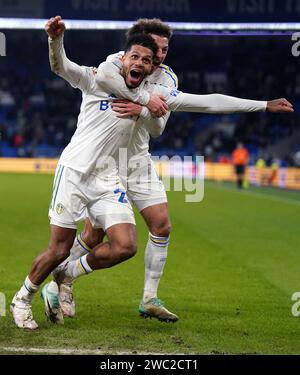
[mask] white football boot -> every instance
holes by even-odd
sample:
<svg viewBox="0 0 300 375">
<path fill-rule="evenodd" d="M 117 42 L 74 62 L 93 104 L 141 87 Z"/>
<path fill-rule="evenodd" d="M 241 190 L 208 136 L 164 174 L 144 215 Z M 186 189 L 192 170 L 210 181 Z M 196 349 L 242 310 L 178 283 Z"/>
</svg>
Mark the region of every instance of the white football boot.
<svg viewBox="0 0 300 375">
<path fill-rule="evenodd" d="M 75 316 L 75 303 L 73 295 L 73 289 L 72 284 L 61 283 L 59 286 L 59 300 L 61 308 L 63 315 L 71 318 Z"/>
<path fill-rule="evenodd" d="M 56 268 L 52 273 L 54 279 L 58 285 L 59 291 L 59 301 L 62 312 L 64 316 L 71 318 L 75 316 L 75 303 L 73 295 L 73 283 L 71 278 L 65 275 L 65 269 L 67 266 L 68 262 Z"/>
<path fill-rule="evenodd" d="M 14 321 L 18 328 L 33 330 L 37 329 L 38 328 L 38 324 L 33 319 L 32 308 L 31 303 L 30 303 L 19 297 L 18 298 L 18 293 L 16 293 L 12 301 L 10 306 L 10 310 L 13 316 Z"/>
</svg>

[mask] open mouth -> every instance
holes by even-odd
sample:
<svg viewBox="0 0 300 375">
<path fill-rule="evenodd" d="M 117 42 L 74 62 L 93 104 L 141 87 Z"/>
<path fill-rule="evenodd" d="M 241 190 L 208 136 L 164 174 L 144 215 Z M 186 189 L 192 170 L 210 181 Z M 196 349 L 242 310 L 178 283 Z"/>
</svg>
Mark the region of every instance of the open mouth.
<svg viewBox="0 0 300 375">
<path fill-rule="evenodd" d="M 142 72 L 134 69 L 133 68 L 130 72 L 130 80 L 133 85 L 139 84 L 143 77 L 143 76 Z"/>
</svg>

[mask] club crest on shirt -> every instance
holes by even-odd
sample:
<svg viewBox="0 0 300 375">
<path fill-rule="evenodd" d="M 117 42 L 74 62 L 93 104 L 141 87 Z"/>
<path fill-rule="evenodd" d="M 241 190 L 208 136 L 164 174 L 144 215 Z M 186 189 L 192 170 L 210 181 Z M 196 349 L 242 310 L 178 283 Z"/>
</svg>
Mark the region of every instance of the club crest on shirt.
<svg viewBox="0 0 300 375">
<path fill-rule="evenodd" d="M 56 206 L 56 211 L 58 215 L 62 214 L 65 208 L 61 203 L 58 203 Z"/>
</svg>

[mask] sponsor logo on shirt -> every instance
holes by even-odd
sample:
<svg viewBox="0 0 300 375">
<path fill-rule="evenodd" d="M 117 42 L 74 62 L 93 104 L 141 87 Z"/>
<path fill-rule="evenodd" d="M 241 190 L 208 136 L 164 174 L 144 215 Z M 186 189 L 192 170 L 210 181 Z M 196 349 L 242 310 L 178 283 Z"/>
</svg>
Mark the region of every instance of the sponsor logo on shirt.
<svg viewBox="0 0 300 375">
<path fill-rule="evenodd" d="M 100 111 L 104 111 L 111 107 L 111 100 L 100 100 L 100 105 L 99 107 Z M 115 96 L 117 95 L 111 94 L 109 95 L 109 99 L 113 99 L 117 97 Z"/>
</svg>

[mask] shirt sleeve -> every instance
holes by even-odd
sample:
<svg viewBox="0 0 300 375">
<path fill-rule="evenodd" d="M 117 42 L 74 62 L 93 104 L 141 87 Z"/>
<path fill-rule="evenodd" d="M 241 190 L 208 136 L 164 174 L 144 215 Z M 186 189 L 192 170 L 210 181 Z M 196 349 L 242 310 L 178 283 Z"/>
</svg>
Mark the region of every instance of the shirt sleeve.
<svg viewBox="0 0 300 375">
<path fill-rule="evenodd" d="M 147 107 L 143 107 L 140 116 L 144 119 L 144 123 L 147 130 L 151 136 L 151 137 L 156 138 L 162 134 L 165 128 L 171 112 L 169 110 L 166 115 L 159 118 L 153 117 L 151 113 Z M 171 90 L 173 89 L 177 89 L 178 84 L 178 80 L 176 75 L 170 67 L 166 65 L 161 65 L 158 69 L 162 70 L 159 76 L 159 84 L 162 85 Z"/>
<path fill-rule="evenodd" d="M 105 90 L 110 92 L 120 98 L 124 98 L 143 105 L 147 105 L 150 99 L 150 94 L 145 90 L 139 87 L 134 89 L 129 89 L 126 85 L 125 81 L 123 77 L 120 73 L 120 64 L 117 63 L 117 61 L 111 62 L 106 61 L 100 64 L 97 71 L 96 80 L 99 85 Z"/>
<path fill-rule="evenodd" d="M 165 98 L 170 110 L 172 111 L 189 112 L 212 113 L 218 114 L 221 113 L 229 114 L 227 113 L 246 112 L 257 112 L 266 110 L 267 101 L 260 101 L 244 99 L 220 94 L 198 95 L 184 93 L 177 90 L 169 90 L 160 86 L 159 91 Z"/>
<path fill-rule="evenodd" d="M 153 118 L 151 114 L 151 113 L 147 107 L 143 107 L 140 116 L 144 120 L 143 123 L 151 137 L 156 138 L 160 136 L 163 132 L 165 128 L 167 122 L 170 115 L 170 113 L 168 110 L 167 114 L 159 118 Z"/>
<path fill-rule="evenodd" d="M 120 51 L 117 53 L 111 54 L 107 56 L 106 61 L 109 62 L 113 62 L 117 59 L 121 59 L 122 56 L 124 56 L 124 51 Z"/>
<path fill-rule="evenodd" d="M 161 76 L 162 82 L 159 82 L 163 85 L 168 87 L 172 89 L 177 89 L 178 87 L 178 80 L 177 76 L 172 69 L 168 66 L 163 64 L 157 69 L 161 69 L 162 70 L 162 74 Z"/>
<path fill-rule="evenodd" d="M 52 71 L 70 83 L 72 87 L 81 89 L 83 91 L 89 91 L 95 79 L 95 68 L 81 66 L 69 60 L 66 55 L 63 43 L 63 35 L 62 35 L 54 39 L 48 37 L 49 51 L 49 58 L 51 69 Z"/>
</svg>

